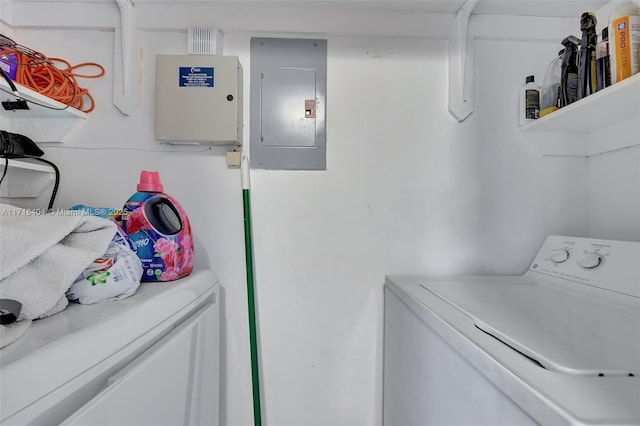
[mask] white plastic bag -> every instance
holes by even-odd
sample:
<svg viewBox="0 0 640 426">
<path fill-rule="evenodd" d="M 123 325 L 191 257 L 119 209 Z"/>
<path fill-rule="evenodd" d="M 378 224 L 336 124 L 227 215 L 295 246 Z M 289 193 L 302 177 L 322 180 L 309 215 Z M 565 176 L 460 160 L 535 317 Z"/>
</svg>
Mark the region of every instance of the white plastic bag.
<svg viewBox="0 0 640 426">
<path fill-rule="evenodd" d="M 83 304 L 91 304 L 107 300 L 119 300 L 131 296 L 138 289 L 143 271 L 140 259 L 130 247 L 126 240 L 121 234 L 119 229 L 104 255 L 89 265 L 67 291 L 66 295 L 69 300 Z"/>
</svg>

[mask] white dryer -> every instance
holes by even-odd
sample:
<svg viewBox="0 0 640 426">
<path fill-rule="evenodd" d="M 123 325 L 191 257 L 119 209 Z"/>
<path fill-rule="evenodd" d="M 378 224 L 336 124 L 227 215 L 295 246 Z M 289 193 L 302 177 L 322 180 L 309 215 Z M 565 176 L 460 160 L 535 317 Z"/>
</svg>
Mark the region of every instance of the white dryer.
<svg viewBox="0 0 640 426">
<path fill-rule="evenodd" d="M 433 425 L 524 425 L 534 424 L 640 425 L 640 243 L 554 236 L 548 236 L 525 275 L 515 276 L 388 276 L 385 286 L 384 373 L 384 424 L 388 426 Z"/>
<path fill-rule="evenodd" d="M 143 283 L 134 295 L 124 300 L 87 305 L 72 304 L 60 313 L 34 322 L 26 334 L 0 351 L 0 424 L 5 425 L 217 425 L 219 416 L 219 283 L 211 271 L 199 271 L 174 282 Z"/>
</svg>

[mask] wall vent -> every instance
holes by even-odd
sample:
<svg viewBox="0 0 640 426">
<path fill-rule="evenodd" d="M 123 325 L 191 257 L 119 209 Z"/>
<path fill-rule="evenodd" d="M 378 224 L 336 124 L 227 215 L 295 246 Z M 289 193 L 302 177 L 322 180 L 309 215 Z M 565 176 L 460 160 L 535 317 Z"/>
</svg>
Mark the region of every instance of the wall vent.
<svg viewBox="0 0 640 426">
<path fill-rule="evenodd" d="M 205 55 L 218 55 L 222 54 L 222 36 L 220 32 L 214 28 L 208 27 L 190 27 L 188 30 L 188 54 Z"/>
</svg>

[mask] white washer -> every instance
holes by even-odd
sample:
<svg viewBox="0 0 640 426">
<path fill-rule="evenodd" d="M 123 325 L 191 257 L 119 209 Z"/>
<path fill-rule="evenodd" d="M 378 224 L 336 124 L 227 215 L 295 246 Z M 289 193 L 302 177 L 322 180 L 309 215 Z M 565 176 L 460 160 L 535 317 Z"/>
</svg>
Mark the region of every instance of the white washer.
<svg viewBox="0 0 640 426">
<path fill-rule="evenodd" d="M 519 276 L 388 276 L 385 285 L 384 378 L 384 424 L 390 426 L 405 425 L 520 425 L 535 424 L 640 425 L 640 243 L 555 236 L 548 236 L 526 273 Z"/>
<path fill-rule="evenodd" d="M 0 351 L 0 424 L 6 425 L 47 424 L 84 425 L 217 425 L 219 420 L 219 284 L 211 271 L 199 271 L 177 281 L 161 283 L 143 283 L 134 295 L 124 300 L 87 305 L 72 304 L 60 313 L 34 322 L 25 335 Z"/>
</svg>

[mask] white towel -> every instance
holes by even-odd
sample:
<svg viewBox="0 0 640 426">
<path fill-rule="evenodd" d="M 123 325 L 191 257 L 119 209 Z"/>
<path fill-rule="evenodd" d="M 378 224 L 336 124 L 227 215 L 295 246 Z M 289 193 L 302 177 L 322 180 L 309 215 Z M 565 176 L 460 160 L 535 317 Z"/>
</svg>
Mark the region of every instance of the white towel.
<svg viewBox="0 0 640 426">
<path fill-rule="evenodd" d="M 0 298 L 16 300 L 23 304 L 19 319 L 37 319 L 52 315 L 64 309 L 68 303 L 65 292 L 88 265 L 104 254 L 116 230 L 115 224 L 109 220 L 98 217 L 85 215 L 78 211 L 63 210 L 47 214 L 43 214 L 36 210 L 22 209 L 8 205 L 0 204 Z M 5 327 L 0 327 L 1 334 Z"/>
</svg>

